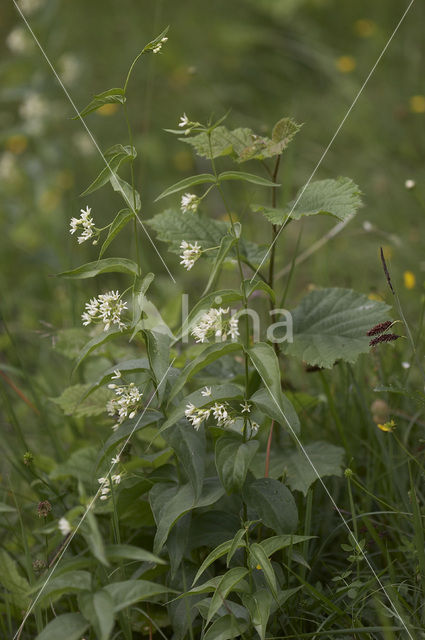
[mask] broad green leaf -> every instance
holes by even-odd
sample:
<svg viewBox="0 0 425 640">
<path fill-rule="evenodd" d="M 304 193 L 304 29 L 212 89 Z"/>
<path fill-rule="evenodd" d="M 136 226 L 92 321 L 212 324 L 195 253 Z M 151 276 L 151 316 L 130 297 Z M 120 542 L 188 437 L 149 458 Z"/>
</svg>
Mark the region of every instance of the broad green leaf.
<svg viewBox="0 0 425 640">
<path fill-rule="evenodd" d="M 105 546 L 105 554 L 109 560 L 118 560 L 122 559 L 131 560 L 136 560 L 142 562 L 148 562 L 162 565 L 167 564 L 165 560 L 137 546 L 124 544 L 116 544 L 112 545 Z"/>
<path fill-rule="evenodd" d="M 262 186 L 269 187 L 277 187 L 282 186 L 270 180 L 257 175 L 239 171 L 226 171 L 218 175 L 219 182 L 230 180 L 244 181 Z"/>
<path fill-rule="evenodd" d="M 126 100 L 123 88 L 113 88 L 99 94 L 95 95 L 92 101 L 81 111 L 79 115 L 73 117 L 74 120 L 80 117 L 84 117 L 90 113 L 98 109 L 106 104 L 110 104 L 119 103 L 123 104 Z"/>
<path fill-rule="evenodd" d="M 81 591 L 87 591 L 91 589 L 91 574 L 87 571 L 75 570 L 73 571 L 68 571 L 60 575 L 55 576 L 45 584 L 45 577 L 42 578 L 40 583 L 30 591 L 33 593 L 37 592 L 40 588 L 44 587 L 39 600 L 43 606 L 55 601 L 64 594 L 77 593 Z"/>
<path fill-rule="evenodd" d="M 79 384 L 66 388 L 61 395 L 55 398 L 49 399 L 61 408 L 65 415 L 73 416 L 77 418 L 84 417 L 90 417 L 105 414 L 106 410 L 106 406 L 112 395 L 111 390 L 104 388 L 99 388 L 88 397 L 86 397 L 91 387 L 91 384 Z"/>
<path fill-rule="evenodd" d="M 250 402 L 253 402 L 263 413 L 271 418 L 286 429 L 293 435 L 294 432 L 297 436 L 300 432 L 300 424 L 298 416 L 291 402 L 283 392 L 279 393 L 279 398 L 273 397 L 267 388 L 261 388 L 250 397 Z"/>
<path fill-rule="evenodd" d="M 226 566 L 229 567 L 230 562 L 233 556 L 240 546 L 243 539 L 247 532 L 247 528 L 243 528 L 238 530 L 233 539 L 226 558 Z"/>
<path fill-rule="evenodd" d="M 270 614 L 271 607 L 273 602 L 273 598 L 270 592 L 264 588 L 260 588 L 252 594 L 243 594 L 242 599 L 243 603 L 249 612 L 251 621 L 261 640 L 265 640 L 266 629 Z"/>
<path fill-rule="evenodd" d="M 183 422 L 177 422 L 172 429 L 168 431 L 166 438 L 176 453 L 178 461 L 183 472 L 191 483 L 196 501 L 201 493 L 203 484 L 205 468 L 206 444 L 205 433 L 201 430 L 197 431 L 192 428 L 188 429 L 187 421 Z"/>
<path fill-rule="evenodd" d="M 194 305 L 184 322 L 175 339 L 175 342 L 179 341 L 183 336 L 188 334 L 191 329 L 199 320 L 202 314 L 209 310 L 212 306 L 219 305 L 225 307 L 233 302 L 238 302 L 243 300 L 243 294 L 235 290 L 227 289 L 210 293 L 204 296 Z"/>
<path fill-rule="evenodd" d="M 194 136 L 184 136 L 179 139 L 191 145 L 199 156 L 210 159 L 212 149 L 212 158 L 216 158 L 221 156 L 232 155 L 237 158 L 248 146 L 252 145 L 254 135 L 251 129 L 245 128 L 240 128 L 230 131 L 224 126 L 219 126 L 212 131 L 210 137 L 210 143 L 208 134 L 204 132 Z"/>
<path fill-rule="evenodd" d="M 235 618 L 235 615 L 227 614 L 215 621 L 203 636 L 203 640 L 228 640 L 240 637 L 247 629 L 249 625 L 246 620 Z"/>
<path fill-rule="evenodd" d="M 113 240 L 121 231 L 127 224 L 130 220 L 134 218 L 134 214 L 131 210 L 127 209 L 121 209 L 118 213 L 114 219 L 109 229 L 107 237 L 103 243 L 99 255 L 99 259 L 100 259 Z"/>
<path fill-rule="evenodd" d="M 100 563 L 106 567 L 110 566 L 106 556 L 104 542 L 97 521 L 96 517 L 93 512 L 89 511 L 85 514 L 85 519 L 80 528 L 81 532 L 88 544 L 92 554 Z"/>
<path fill-rule="evenodd" d="M 289 218 L 297 220 L 304 216 L 308 216 L 320 214 L 330 215 L 344 221 L 352 217 L 362 205 L 361 193 L 358 187 L 351 179 L 341 177 L 336 180 L 329 179 L 310 183 L 303 192 L 301 189 L 296 198 L 283 209 L 266 207 L 259 205 L 251 205 L 253 211 L 262 213 L 272 224 L 281 225 Z"/>
<path fill-rule="evenodd" d="M 240 490 L 244 483 L 249 467 L 249 465 L 259 446 L 259 442 L 255 440 L 244 442 L 242 437 L 235 434 L 222 436 L 217 440 L 215 448 L 215 462 L 220 480 L 227 493 Z"/>
<path fill-rule="evenodd" d="M 243 162 L 254 159 L 262 160 L 279 155 L 285 150 L 289 143 L 300 129 L 302 125 L 298 125 L 295 121 L 289 118 L 283 118 L 276 123 L 273 129 L 271 138 L 260 136 L 254 136 L 251 145 L 246 148 L 240 155 L 239 162 Z"/>
<path fill-rule="evenodd" d="M 250 280 L 245 280 L 245 290 L 248 299 L 255 291 L 260 290 L 265 291 L 274 304 L 275 300 L 275 294 L 273 290 L 267 283 L 260 279 L 256 279 L 252 281 Z"/>
<path fill-rule="evenodd" d="M 35 640 L 81 640 L 82 636 L 89 626 L 89 622 L 79 613 L 67 613 L 58 616 L 48 623 L 41 633 L 36 636 Z"/>
<path fill-rule="evenodd" d="M 199 578 L 210 565 L 218 559 L 228 553 L 233 546 L 234 539 L 224 542 L 211 551 L 202 563 L 198 570 L 192 583 L 193 586 L 197 582 Z M 245 542 L 241 539 L 237 544 L 237 548 L 245 547 Z"/>
<path fill-rule="evenodd" d="M 81 196 L 86 196 L 96 191 L 110 181 L 114 176 L 123 162 L 126 162 L 135 159 L 137 154 L 134 147 L 118 145 L 117 144 L 116 153 L 107 160 L 108 164 L 104 167 L 95 179 L 81 194 Z"/>
<path fill-rule="evenodd" d="M 170 530 L 178 519 L 193 508 L 198 508 L 214 504 L 223 494 L 223 489 L 216 478 L 209 478 L 204 481 L 203 490 L 200 498 L 196 501 L 192 486 L 188 484 L 178 487 L 176 492 L 166 503 L 161 506 L 159 513 L 156 507 L 156 492 L 159 485 L 155 485 L 149 494 L 149 498 L 157 525 L 157 529 L 154 541 L 154 553 L 159 553 L 164 545 L 167 539 Z"/>
<path fill-rule="evenodd" d="M 128 207 L 133 211 L 139 211 L 141 207 L 141 201 L 140 194 L 126 181 L 116 174 L 110 175 L 109 180 L 114 191 L 120 194 Z M 134 206 L 134 202 L 136 203 Z"/>
<path fill-rule="evenodd" d="M 307 445 L 304 448 L 309 460 L 306 457 L 303 451 L 299 450 L 293 451 L 285 456 L 284 469 L 286 473 L 286 481 L 291 489 L 300 491 L 306 496 L 309 488 L 318 478 L 322 478 L 326 476 L 342 476 L 342 468 L 344 460 L 344 451 L 342 448 L 326 442 L 318 441 Z"/>
<path fill-rule="evenodd" d="M 110 273 L 114 272 L 125 273 L 134 276 L 140 275 L 139 268 L 137 264 L 132 261 L 125 258 L 104 258 L 106 259 L 99 260 L 82 265 L 72 270 L 61 272 L 55 276 L 70 279 L 82 279 L 91 278 L 104 273 Z"/>
<path fill-rule="evenodd" d="M 87 341 L 87 330 L 83 327 L 76 328 L 72 328 L 59 330 L 57 333 L 57 338 L 54 347 L 55 351 L 71 359 L 75 359 Z"/>
<path fill-rule="evenodd" d="M 151 330 L 144 330 L 146 348 L 155 385 L 158 401 L 161 403 L 166 390 L 165 376 L 169 370 L 170 350 L 171 339 L 167 334 L 159 331 Z"/>
<path fill-rule="evenodd" d="M 277 586 L 276 579 L 272 565 L 262 546 L 257 543 L 252 543 L 248 548 L 251 565 L 252 567 L 262 571 L 272 593 L 275 599 L 277 596 Z"/>
<path fill-rule="evenodd" d="M 228 594 L 232 591 L 234 586 L 247 575 L 248 571 L 245 567 L 234 567 L 228 571 L 223 575 L 218 583 L 210 604 L 206 624 L 208 625 L 213 617 L 221 607 Z"/>
<path fill-rule="evenodd" d="M 268 538 L 264 540 L 260 543 L 266 554 L 269 557 L 277 551 L 287 547 L 291 547 L 296 544 L 299 544 L 308 540 L 309 540 L 315 537 L 313 536 L 289 535 L 279 535 Z"/>
<path fill-rule="evenodd" d="M 300 427 L 298 417 L 294 409 L 289 401 L 284 395 L 281 389 L 281 382 L 279 362 L 275 353 L 271 345 L 265 343 L 259 342 L 246 350 L 250 359 L 265 385 L 267 389 L 258 391 L 252 398 L 259 408 L 276 420 L 285 427 L 288 427 L 290 432 L 299 433 Z"/>
<path fill-rule="evenodd" d="M 198 184 L 212 183 L 216 183 L 216 179 L 214 174 L 200 174 L 186 178 L 178 182 L 164 190 L 155 200 L 155 202 L 163 198 L 178 192 L 189 188 Z"/>
<path fill-rule="evenodd" d="M 103 331 L 103 332 L 95 336 L 87 342 L 79 354 L 76 362 L 73 369 L 72 374 L 73 375 L 77 369 L 89 354 L 93 351 L 98 347 L 114 339 L 119 336 L 123 336 L 128 334 L 130 330 L 122 330 L 122 331 L 112 328 L 107 331 Z"/>
<path fill-rule="evenodd" d="M 229 235 L 225 235 L 221 240 L 219 249 L 216 256 L 215 255 L 214 261 L 207 284 L 201 296 L 205 296 L 209 291 L 215 284 L 219 276 L 222 265 L 228 254 L 230 250 L 236 242 L 236 238 Z"/>
<path fill-rule="evenodd" d="M 211 344 L 204 349 L 200 355 L 199 355 L 184 368 L 181 373 L 180 376 L 173 386 L 169 394 L 169 402 L 178 394 L 190 378 L 204 367 L 225 355 L 239 351 L 242 349 L 242 344 L 235 342 L 223 342 L 221 343 Z"/>
<path fill-rule="evenodd" d="M 248 507 L 252 509 L 257 513 L 260 520 L 268 527 L 279 534 L 292 533 L 296 529 L 298 522 L 298 513 L 294 498 L 288 488 L 279 481 L 269 478 L 261 478 L 255 480 L 244 487 L 243 494 L 243 498 Z"/>
<path fill-rule="evenodd" d="M 349 289 L 336 288 L 314 290 L 304 297 L 299 306 L 292 311 L 293 327 L 293 342 L 282 342 L 281 344 L 286 354 L 294 356 L 310 365 L 331 368 L 337 360 L 342 360 L 353 364 L 360 354 L 368 352 L 370 339 L 366 334 L 369 329 L 388 318 L 389 307 L 385 303 L 371 300 L 366 296 Z"/>
<path fill-rule="evenodd" d="M 230 400 L 237 398 L 242 400 L 243 394 L 242 389 L 231 383 L 223 385 L 211 385 L 211 395 L 207 396 L 202 396 L 202 390 L 198 390 L 188 395 L 177 407 L 173 408 L 167 419 L 161 427 L 158 433 L 161 433 L 169 428 L 185 417 L 185 411 L 187 407 L 187 404 L 191 403 L 198 408 L 204 407 L 215 401 Z M 186 426 L 190 426 L 188 422 Z M 191 425 L 190 429 L 194 429 Z"/>
<path fill-rule="evenodd" d="M 2 587 L 8 592 L 7 597 L 13 604 L 15 606 L 21 610 L 25 610 L 30 605 L 30 599 L 28 593 L 30 588 L 27 579 L 20 574 L 17 564 L 5 550 L 0 549 L 0 571 Z"/>
<path fill-rule="evenodd" d="M 83 614 L 91 623 L 95 631 L 97 640 L 109 640 L 114 624 L 114 607 L 112 597 L 104 588 L 93 593 L 85 593 L 80 595 L 79 600 L 80 609 Z"/>
<path fill-rule="evenodd" d="M 72 453 L 67 460 L 58 464 L 50 473 L 50 478 L 54 480 L 66 477 L 73 477 L 90 486 L 93 481 L 93 473 L 94 463 L 96 459 L 97 452 L 96 447 L 92 446 L 81 447 Z"/>
<path fill-rule="evenodd" d="M 143 580 L 133 580 L 111 583 L 105 586 L 104 588 L 112 598 L 114 605 L 114 611 L 118 612 L 142 600 L 151 600 L 156 596 L 168 593 L 177 593 L 172 589 L 161 584 Z"/>
</svg>

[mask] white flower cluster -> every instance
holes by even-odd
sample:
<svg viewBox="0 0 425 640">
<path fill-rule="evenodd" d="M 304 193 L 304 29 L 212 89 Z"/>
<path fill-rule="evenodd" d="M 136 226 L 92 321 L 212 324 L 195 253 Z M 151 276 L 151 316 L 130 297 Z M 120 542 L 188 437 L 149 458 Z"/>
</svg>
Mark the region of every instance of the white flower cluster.
<svg viewBox="0 0 425 640">
<path fill-rule="evenodd" d="M 101 486 L 101 493 L 100 500 L 104 501 L 109 498 L 109 494 L 111 490 L 111 480 L 116 485 L 120 484 L 121 478 L 121 474 L 115 474 L 110 476 L 112 478 L 106 477 L 102 477 L 97 480 Z"/>
<path fill-rule="evenodd" d="M 222 427 L 227 427 L 231 425 L 235 422 L 235 419 L 230 416 L 227 403 L 216 403 L 208 408 L 197 408 L 191 403 L 187 403 L 185 413 L 186 417 L 191 423 L 195 430 L 198 430 L 201 424 L 209 418 L 211 413 L 217 422 L 217 426 Z"/>
<path fill-rule="evenodd" d="M 185 268 L 189 271 L 202 254 L 202 248 L 196 241 L 194 245 L 183 240 L 179 248 L 183 249 L 183 253 L 180 255 L 181 260 L 180 264 L 183 264 Z"/>
<path fill-rule="evenodd" d="M 5 40 L 6 44 L 11 51 L 15 54 L 24 54 L 29 52 L 32 48 L 33 43 L 25 27 L 17 26 L 9 33 Z"/>
<path fill-rule="evenodd" d="M 239 336 L 238 324 L 238 320 L 236 316 L 232 316 L 228 319 L 223 319 L 222 315 L 229 313 L 229 308 L 212 308 L 207 312 L 201 316 L 199 323 L 192 329 L 191 333 L 195 338 L 197 342 L 206 342 L 208 338 L 214 336 L 222 341 L 225 341 L 229 335 L 233 341 Z"/>
<path fill-rule="evenodd" d="M 112 428 L 115 431 L 127 418 L 132 419 L 136 414 L 138 408 L 139 408 L 143 394 L 132 382 L 130 384 L 121 386 L 114 384 L 109 384 L 108 387 L 114 390 L 116 397 L 111 399 L 107 404 L 106 408 L 109 416 L 114 418 L 116 421 Z"/>
<path fill-rule="evenodd" d="M 78 236 L 78 243 L 81 244 L 95 235 L 94 228 L 95 230 L 95 224 L 93 219 L 90 214 L 91 214 L 91 208 L 87 206 L 86 209 L 80 209 L 81 215 L 78 219 L 74 217 L 71 219 L 70 226 L 70 233 L 73 234 L 81 228 L 82 232 L 80 236 Z"/>
<path fill-rule="evenodd" d="M 168 40 L 168 38 L 167 37 L 163 37 L 155 46 L 152 50 L 154 54 L 158 53 L 161 51 L 163 44 L 167 42 Z"/>
<path fill-rule="evenodd" d="M 189 193 L 185 193 L 181 199 L 181 209 L 184 214 L 189 212 L 196 213 L 199 205 L 200 199 L 194 194 Z"/>
<path fill-rule="evenodd" d="M 69 534 L 71 532 L 72 528 L 68 520 L 64 517 L 63 517 L 59 519 L 58 523 L 58 527 L 62 535 L 65 536 Z"/>
<path fill-rule="evenodd" d="M 119 292 L 110 291 L 104 294 L 100 294 L 97 298 L 92 298 L 85 306 L 86 311 L 82 315 L 83 325 L 86 326 L 97 321 L 104 322 L 104 331 L 108 330 L 112 324 L 117 324 L 120 330 L 126 327 L 125 323 L 121 319 L 121 314 L 127 307 L 127 303 L 121 301 Z"/>
</svg>

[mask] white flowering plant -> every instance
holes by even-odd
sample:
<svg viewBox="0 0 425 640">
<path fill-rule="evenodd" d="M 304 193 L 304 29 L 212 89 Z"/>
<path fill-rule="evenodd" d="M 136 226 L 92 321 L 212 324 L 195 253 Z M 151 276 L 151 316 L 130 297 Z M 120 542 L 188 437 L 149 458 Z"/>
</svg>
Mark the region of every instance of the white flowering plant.
<svg viewBox="0 0 425 640">
<path fill-rule="evenodd" d="M 103 152 L 105 166 L 83 193 L 84 199 L 107 186 L 123 197 L 124 209 L 101 213 L 111 221 L 97 229 L 88 204 L 70 223 L 70 234 L 94 247 L 104 235 L 99 252 L 90 262 L 57 275 L 71 280 L 121 277 L 124 287 L 114 290 L 115 279 L 86 302 L 80 313 L 87 339 L 75 363 L 82 380 L 65 391 L 56 403 L 78 419 L 102 416 L 107 426 L 100 450 L 87 452 L 91 467 L 79 484 L 80 500 L 88 509 L 73 511 L 68 496 L 64 496 L 64 511 L 57 523 L 57 533 L 74 541 L 65 549 L 69 563 L 76 562 L 76 573 L 92 572 L 78 591 L 80 636 L 90 627 L 91 636 L 108 640 L 120 624 L 127 639 L 138 635 L 138 613 L 130 609 L 141 600 L 155 601 L 149 612 L 166 611 L 162 625 L 173 638 L 227 638 L 229 624 L 235 637 L 258 637 L 286 632 L 281 619 L 303 598 L 313 597 L 304 586 L 310 546 L 309 521 L 314 481 L 325 475 L 340 475 L 347 444 L 342 433 L 339 444 L 309 441 L 318 474 L 305 476 L 300 473 L 300 416 L 306 405 L 304 395 L 291 391 L 282 371 L 291 357 L 321 371 L 339 362 L 353 363 L 359 354 L 369 350 L 367 330 L 387 318 L 388 306 L 347 289 L 317 289 L 310 292 L 291 313 L 291 341 L 283 321 L 254 332 L 254 313 L 269 318 L 283 311 L 288 289 L 282 274 L 277 273 L 277 251 L 282 230 L 300 219 L 322 214 L 347 222 L 361 205 L 359 188 L 348 178 L 312 181 L 288 202 L 283 202 L 279 173 L 282 156 L 302 127 L 289 117 L 280 118 L 266 137 L 246 128 L 228 129 L 224 118 L 201 123 L 183 113 L 176 129 L 166 130 L 192 148 L 209 170 L 184 178 L 158 195 L 156 203 L 168 199 L 175 204 L 142 220 L 142 199 L 136 184 L 134 166 L 137 156 L 127 112 L 127 88 L 136 62 L 143 54 L 164 52 L 167 29 L 145 47 L 132 63 L 123 86 L 98 94 L 79 115 L 80 120 L 108 103 L 121 107 L 130 139 Z M 165 269 L 175 282 L 194 276 L 201 292 L 179 326 L 167 326 L 155 307 L 154 275 L 145 269 L 145 252 L 153 243 Z M 247 201 L 261 233 L 262 245 L 246 237 L 241 222 L 242 203 Z M 133 255 L 106 257 L 116 236 L 126 233 L 135 241 Z M 110 366 L 94 379 L 85 365 L 98 353 L 107 354 Z M 150 232 L 181 259 L 171 273 Z M 56 616 L 52 610 L 46 631 L 68 613 Z M 65 477 L 77 462 L 71 460 L 61 468 Z M 144 212 L 158 205 L 144 203 Z M 239 167 L 249 161 L 250 172 Z"/>
</svg>

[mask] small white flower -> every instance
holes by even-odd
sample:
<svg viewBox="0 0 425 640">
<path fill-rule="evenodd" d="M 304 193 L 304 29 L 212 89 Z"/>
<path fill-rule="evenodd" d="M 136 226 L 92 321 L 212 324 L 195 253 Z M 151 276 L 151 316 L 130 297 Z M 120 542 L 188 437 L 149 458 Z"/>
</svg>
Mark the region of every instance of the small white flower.
<svg viewBox="0 0 425 640">
<path fill-rule="evenodd" d="M 33 43 L 29 35 L 24 27 L 17 26 L 9 33 L 5 40 L 6 44 L 11 51 L 15 54 L 23 54 L 27 53 L 32 50 Z"/>
<path fill-rule="evenodd" d="M 409 369 L 411 365 L 410 364 L 409 362 L 405 361 L 401 363 L 401 364 L 404 369 Z"/>
<path fill-rule="evenodd" d="M 162 48 L 163 44 L 168 41 L 168 39 L 167 37 L 163 37 L 160 42 L 158 42 L 152 50 L 154 54 L 159 53 Z"/>
<path fill-rule="evenodd" d="M 110 378 L 113 379 L 117 379 L 121 378 L 122 375 L 120 371 L 118 370 L 114 370 L 114 375 Z"/>
<path fill-rule="evenodd" d="M 196 241 L 194 245 L 183 240 L 179 248 L 183 249 L 183 252 L 180 256 L 181 260 L 180 264 L 183 264 L 185 268 L 189 271 L 202 254 L 202 250 L 200 245 Z"/>
<path fill-rule="evenodd" d="M 181 199 L 181 209 L 184 214 L 189 212 L 196 213 L 200 202 L 199 198 L 194 194 L 189 193 L 185 193 Z"/>
<path fill-rule="evenodd" d="M 92 323 L 99 322 L 104 322 L 104 331 L 108 330 L 111 324 L 117 324 L 120 330 L 126 327 L 125 323 L 121 319 L 121 315 L 127 308 L 127 303 L 121 301 L 121 297 L 118 291 L 111 291 L 104 294 L 101 294 L 96 298 L 91 299 L 85 306 L 85 311 L 82 315 L 83 325 L 86 326 Z"/>
<path fill-rule="evenodd" d="M 245 401 L 244 403 L 240 405 L 242 409 L 241 413 L 245 413 L 246 412 L 250 413 L 252 405 Z"/>
<path fill-rule="evenodd" d="M 206 397 L 211 395 L 212 391 L 211 387 L 204 386 L 206 387 L 201 391 L 201 395 Z"/>
<path fill-rule="evenodd" d="M 140 407 L 143 394 L 132 382 L 128 385 L 120 386 L 115 385 L 115 397 L 108 401 L 106 408 L 109 416 L 114 417 L 117 421 L 112 428 L 115 431 L 127 418 L 131 419 L 135 417 L 137 411 Z"/>
<path fill-rule="evenodd" d="M 196 342 L 206 342 L 209 337 L 219 338 L 221 342 L 226 340 L 229 334 L 232 340 L 234 340 L 239 336 L 238 325 L 238 320 L 236 316 L 232 316 L 229 320 L 222 317 L 229 313 L 229 308 L 211 308 L 209 311 L 202 315 L 198 324 L 192 329 L 191 333 L 195 338 Z"/>
<path fill-rule="evenodd" d="M 185 112 L 181 117 L 178 126 L 182 128 L 187 126 L 189 123 L 190 122 Z"/>
<path fill-rule="evenodd" d="M 62 535 L 64 536 L 68 535 L 71 531 L 72 529 L 70 524 L 68 520 L 64 517 L 62 517 L 58 522 L 58 527 Z"/>
<path fill-rule="evenodd" d="M 416 182 L 412 179 L 407 179 L 405 182 L 405 188 L 409 190 L 413 189 L 416 185 Z"/>
<path fill-rule="evenodd" d="M 369 232 L 373 230 L 373 225 L 372 223 L 368 221 L 364 221 L 362 226 L 363 226 L 364 231 Z"/>
<path fill-rule="evenodd" d="M 185 413 L 187 419 L 190 421 L 194 429 L 198 430 L 201 424 L 209 418 L 211 411 L 210 409 L 198 409 L 191 403 L 187 403 Z"/>
<path fill-rule="evenodd" d="M 116 457 L 112 457 L 111 462 L 111 464 L 115 465 L 119 463 L 120 461 L 120 457 L 118 454 Z"/>
<path fill-rule="evenodd" d="M 81 244 L 95 235 L 95 224 L 93 219 L 90 215 L 92 209 L 87 206 L 86 209 L 80 209 L 81 215 L 79 219 L 73 217 L 70 222 L 70 233 L 73 234 L 77 231 L 83 230 L 80 236 L 78 236 L 78 243 Z"/>
<path fill-rule="evenodd" d="M 254 422 L 251 422 L 251 436 L 255 436 L 257 433 L 259 429 L 259 427 L 258 423 Z"/>
<path fill-rule="evenodd" d="M 227 427 L 234 423 L 235 421 L 229 414 L 228 410 L 228 406 L 224 403 L 215 403 L 212 407 L 213 416 L 217 421 L 217 426 L 222 427 Z"/>
</svg>

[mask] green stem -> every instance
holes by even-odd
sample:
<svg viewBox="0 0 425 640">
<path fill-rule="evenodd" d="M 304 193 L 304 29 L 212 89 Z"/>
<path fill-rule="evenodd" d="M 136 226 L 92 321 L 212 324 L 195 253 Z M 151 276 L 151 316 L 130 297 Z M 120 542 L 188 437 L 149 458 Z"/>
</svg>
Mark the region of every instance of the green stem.
<svg viewBox="0 0 425 640">
<path fill-rule="evenodd" d="M 136 193 L 135 189 L 134 166 L 134 158 L 131 158 L 130 163 L 131 184 L 132 190 L 133 199 L 134 227 L 134 231 L 136 247 L 136 261 L 139 269 L 139 273 L 141 273 L 141 268 L 140 251 L 138 230 L 137 226 L 136 209 Z M 126 103 L 123 103 L 123 109 L 128 132 L 129 142 L 132 152 L 134 148 L 132 131 L 129 119 L 128 114 Z"/>
<path fill-rule="evenodd" d="M 319 373 L 331 413 L 340 436 L 342 442 L 346 451 L 347 455 L 349 455 L 349 450 L 348 443 L 345 436 L 344 429 L 337 410 L 328 382 L 325 375 L 324 375 L 323 371 L 319 371 Z"/>
</svg>

